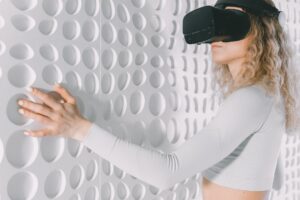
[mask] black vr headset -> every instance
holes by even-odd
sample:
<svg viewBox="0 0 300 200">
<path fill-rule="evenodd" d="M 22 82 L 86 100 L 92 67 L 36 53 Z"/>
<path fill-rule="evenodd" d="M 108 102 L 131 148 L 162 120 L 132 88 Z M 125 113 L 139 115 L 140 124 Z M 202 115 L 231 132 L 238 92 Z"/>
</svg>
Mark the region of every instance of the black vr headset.
<svg viewBox="0 0 300 200">
<path fill-rule="evenodd" d="M 195 44 L 210 43 L 219 41 L 228 42 L 233 41 L 237 41 L 245 38 L 250 29 L 250 19 L 248 14 L 246 12 L 247 12 L 257 15 L 271 16 L 278 17 L 280 12 L 277 8 L 267 3 L 263 0 L 218 0 L 214 6 L 204 6 L 194 10 L 186 14 L 183 19 L 183 32 L 185 40 L 188 44 Z M 242 8 L 246 11 L 245 12 L 235 9 L 225 9 L 226 6 L 236 6 Z"/>
</svg>

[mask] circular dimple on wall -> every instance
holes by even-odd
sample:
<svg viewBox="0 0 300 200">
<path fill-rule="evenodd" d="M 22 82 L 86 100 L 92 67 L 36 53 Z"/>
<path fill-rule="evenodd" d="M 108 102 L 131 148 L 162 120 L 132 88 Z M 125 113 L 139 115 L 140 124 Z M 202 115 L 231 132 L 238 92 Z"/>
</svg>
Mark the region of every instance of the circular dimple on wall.
<svg viewBox="0 0 300 200">
<path fill-rule="evenodd" d="M 50 44 L 45 44 L 40 47 L 39 51 L 42 57 L 47 60 L 53 62 L 57 61 L 58 57 L 59 57 L 57 48 L 54 45 Z"/>
<path fill-rule="evenodd" d="M 99 0 L 85 0 L 85 8 L 86 14 L 90 16 L 94 16 L 98 14 L 99 10 Z"/>
<path fill-rule="evenodd" d="M 134 200 L 141 200 L 145 198 L 146 191 L 146 187 L 143 185 L 139 183 L 137 183 L 132 189 L 132 196 Z"/>
<path fill-rule="evenodd" d="M 96 161 L 97 160 L 92 160 L 88 163 L 85 173 L 86 171 L 86 179 L 89 181 L 91 181 L 96 178 L 96 177 L 98 173 L 98 165 Z"/>
<path fill-rule="evenodd" d="M 75 165 L 77 166 L 73 167 L 70 173 L 69 179 L 70 185 L 73 189 L 77 189 L 82 185 L 84 178 L 84 170 L 82 166 L 80 165 Z"/>
<path fill-rule="evenodd" d="M 102 37 L 106 43 L 111 44 L 115 42 L 117 37 L 117 33 L 116 29 L 112 23 L 108 22 L 109 23 L 105 23 L 102 27 Z"/>
<path fill-rule="evenodd" d="M 48 20 L 42 20 L 39 25 L 39 27 L 38 27 L 40 32 L 45 35 L 49 36 L 53 34 L 56 30 L 58 25 L 57 21 L 54 19 L 50 19 Z"/>
<path fill-rule="evenodd" d="M 152 72 L 149 78 L 150 84 L 153 86 L 151 87 L 158 88 L 159 88 L 163 86 L 165 80 L 164 76 L 161 71 L 156 71 Z"/>
<path fill-rule="evenodd" d="M 6 146 L 6 155 L 7 159 L 11 165 L 17 168 L 24 168 L 30 165 L 36 160 L 38 153 L 39 148 L 38 141 L 35 137 L 29 137 L 23 134 L 23 131 L 17 131 L 12 134 L 8 139 Z"/>
<path fill-rule="evenodd" d="M 118 37 L 119 41 L 123 46 L 127 47 L 131 45 L 132 43 L 132 35 L 129 29 L 125 28 L 124 29 L 120 29 L 118 33 Z"/>
<path fill-rule="evenodd" d="M 144 133 L 147 131 L 145 131 L 146 127 L 145 129 L 146 126 L 144 121 L 140 120 L 136 121 L 133 125 L 134 129 L 131 130 L 131 140 L 134 144 L 141 145 L 142 145 L 145 139 Z"/>
<path fill-rule="evenodd" d="M 102 0 L 101 9 L 102 7 L 102 13 L 106 19 L 111 20 L 115 15 L 115 6 L 113 1 L 111 0 Z"/>
<path fill-rule="evenodd" d="M 177 142 L 180 136 L 178 130 L 177 126 L 177 122 L 174 118 L 170 119 L 167 125 L 167 138 L 169 142 L 173 144 Z"/>
<path fill-rule="evenodd" d="M 96 109 L 92 106 L 88 104 L 86 107 L 84 114 L 84 115 L 89 121 L 94 122 L 96 121 L 97 115 L 96 110 L 98 109 Z"/>
<path fill-rule="evenodd" d="M 154 47 L 159 48 L 160 48 L 165 44 L 165 40 L 162 36 L 158 35 L 155 35 L 151 37 L 151 41 Z"/>
<path fill-rule="evenodd" d="M 133 80 L 134 85 L 139 86 L 143 84 L 146 80 L 146 72 L 142 69 L 138 69 L 136 70 L 135 70 L 132 77 L 132 82 Z"/>
<path fill-rule="evenodd" d="M 133 93 L 130 98 L 130 108 L 132 113 L 134 114 L 138 114 L 143 110 L 145 103 L 145 98 L 143 92 L 139 91 L 137 91 Z"/>
<path fill-rule="evenodd" d="M 150 25 L 155 32 L 161 32 L 165 27 L 166 26 L 163 20 L 162 21 L 159 15 L 153 15 L 150 20 Z"/>
<path fill-rule="evenodd" d="M 168 82 L 171 86 L 175 86 L 176 84 L 176 75 L 174 71 L 172 71 L 168 73 L 167 78 Z"/>
<path fill-rule="evenodd" d="M 128 66 L 132 63 L 133 56 L 131 51 L 129 50 L 123 50 L 119 53 L 118 57 L 119 65 L 124 68 Z"/>
<path fill-rule="evenodd" d="M 120 117 L 124 116 L 125 113 L 127 108 L 127 101 L 125 95 L 119 95 L 116 99 L 114 105 L 114 109 L 116 114 Z"/>
<path fill-rule="evenodd" d="M 66 177 L 63 171 L 61 170 L 55 170 L 48 174 L 48 176 L 46 178 L 44 186 L 44 191 L 47 197 L 52 199 L 55 198 L 59 197 L 64 191 L 66 186 Z"/>
<path fill-rule="evenodd" d="M 85 194 L 84 200 L 85 199 L 86 200 L 98 200 L 99 198 L 99 191 L 96 186 L 92 186 L 88 188 Z"/>
<path fill-rule="evenodd" d="M 55 137 L 49 136 L 47 137 L 43 137 L 41 140 L 40 144 L 40 148 L 41 154 L 44 160 L 50 163 L 53 163 L 60 159 L 64 151 L 65 146 L 65 142 L 63 137 Z"/>
<path fill-rule="evenodd" d="M 72 157 L 76 158 L 80 156 L 79 155 L 82 153 L 83 147 L 83 145 L 81 143 L 74 139 L 70 138 L 69 137 L 67 141 L 68 143 L 68 151 Z"/>
<path fill-rule="evenodd" d="M 17 64 L 15 65 L 9 69 L 8 74 L 8 79 L 11 84 L 16 87 L 19 88 L 27 87 L 33 84 L 36 79 L 36 74 L 35 72 L 29 65 L 25 64 Z M 22 78 L 19 77 L 22 76 Z"/>
<path fill-rule="evenodd" d="M 35 25 L 35 20 L 31 17 L 27 15 L 18 14 L 11 17 L 11 22 L 16 29 L 20 31 L 25 32 L 31 30 Z"/>
<path fill-rule="evenodd" d="M 105 120 L 109 120 L 111 116 L 113 108 L 113 104 L 112 100 L 106 100 L 108 101 L 104 101 L 104 105 L 102 106 L 104 107 L 103 111 L 102 116 L 104 119 Z"/>
<path fill-rule="evenodd" d="M 152 94 L 149 101 L 149 109 L 151 113 L 155 116 L 159 116 L 165 111 L 166 107 L 166 102 L 164 96 L 159 92 Z"/>
<path fill-rule="evenodd" d="M 143 8 L 145 5 L 146 1 L 144 0 L 131 0 L 132 4 L 136 7 L 139 8 Z"/>
<path fill-rule="evenodd" d="M 134 13 L 132 17 L 132 20 L 133 24 L 137 30 L 141 31 L 144 30 L 145 26 L 146 28 L 147 21 L 143 14 L 139 13 Z"/>
<path fill-rule="evenodd" d="M 136 55 L 135 60 L 135 64 L 138 65 L 143 65 L 147 62 L 148 58 L 147 54 L 144 52 L 140 52 Z"/>
<path fill-rule="evenodd" d="M 130 190 L 127 184 L 121 181 L 121 182 L 118 183 L 117 188 L 117 194 L 119 198 L 123 200 L 128 198 L 130 194 Z"/>
<path fill-rule="evenodd" d="M 38 2 L 38 0 L 11 0 L 11 1 L 16 8 L 22 11 L 27 11 L 33 9 L 35 6 L 36 8 L 36 6 Z"/>
<path fill-rule="evenodd" d="M 36 176 L 33 173 L 25 171 L 26 172 L 19 172 L 13 175 L 11 178 L 8 182 L 7 187 L 7 193 L 11 200 L 21 200 L 19 199 L 29 200 L 36 199 L 34 198 L 37 192 L 38 188 L 38 180 Z"/>
<path fill-rule="evenodd" d="M 20 60 L 27 60 L 31 59 L 34 55 L 34 53 L 32 49 L 28 44 L 24 43 L 19 43 L 14 45 L 13 45 L 10 50 L 10 55 L 14 58 Z"/>
<path fill-rule="evenodd" d="M 63 8 L 63 4 L 62 0 L 43 0 L 42 6 L 46 14 L 47 14 L 52 17 L 56 16 L 61 12 Z"/>
<path fill-rule="evenodd" d="M 178 111 L 181 106 L 182 102 L 180 97 L 179 99 L 177 92 L 175 91 L 171 91 L 169 94 L 168 102 L 170 106 L 173 111 Z"/>
<path fill-rule="evenodd" d="M 103 93 L 106 94 L 110 94 L 112 91 L 114 87 L 115 81 L 114 77 L 112 73 L 108 72 L 109 73 L 106 73 L 102 76 L 101 87 Z"/>
<path fill-rule="evenodd" d="M 81 78 L 79 74 L 75 71 L 69 71 L 65 76 L 66 81 L 68 85 L 72 87 L 72 88 L 78 90 L 79 88 L 80 90 L 82 85 L 81 81 Z"/>
<path fill-rule="evenodd" d="M 98 92 L 99 88 L 99 81 L 97 75 L 95 73 L 89 72 L 90 73 L 86 74 L 84 82 L 85 84 L 85 88 L 88 93 L 92 95 L 96 94 Z"/>
<path fill-rule="evenodd" d="M 107 70 L 111 70 L 115 65 L 117 60 L 117 54 L 115 50 L 111 48 L 109 49 L 105 49 L 102 53 L 101 60 L 102 58 L 102 63 L 105 69 L 106 68 Z"/>
<path fill-rule="evenodd" d="M 156 147 L 160 145 L 163 141 L 166 131 L 166 127 L 164 122 L 161 119 L 157 118 L 155 119 L 153 119 L 149 125 L 148 132 L 147 131 L 147 136 L 152 146 Z"/>
<path fill-rule="evenodd" d="M 103 159 L 101 165 L 102 163 L 102 170 L 105 175 L 110 176 L 113 174 L 113 165 L 109 162 L 107 160 Z"/>
<path fill-rule="evenodd" d="M 120 91 L 121 89 L 121 91 L 126 89 L 128 86 L 130 82 L 130 76 L 129 72 L 125 71 L 121 73 L 118 78 L 118 87 Z"/>
<path fill-rule="evenodd" d="M 7 116 L 10 121 L 16 125 L 20 125 L 19 126 L 31 123 L 33 120 L 33 119 L 26 117 L 18 112 L 18 111 L 21 107 L 18 105 L 17 101 L 20 99 L 29 99 L 34 102 L 33 99 L 28 97 L 27 95 L 23 94 L 17 94 L 10 98 L 10 99 L 6 108 L 7 108 L 6 113 L 7 111 Z"/>
<path fill-rule="evenodd" d="M 74 20 L 68 20 L 70 21 L 66 21 L 63 23 L 63 27 L 62 30 L 64 38 L 68 40 L 73 40 L 78 38 L 80 34 L 80 25 L 78 21 Z"/>
<path fill-rule="evenodd" d="M 86 41 L 91 42 L 95 41 L 98 37 L 99 33 L 99 28 L 95 20 L 88 20 L 84 22 L 82 26 L 82 35 L 83 37 Z"/>
<path fill-rule="evenodd" d="M 106 200 L 113 200 L 115 196 L 115 192 L 114 185 L 110 182 L 105 182 L 101 187 L 101 199 Z"/>
<path fill-rule="evenodd" d="M 80 10 L 82 5 L 81 4 L 81 0 L 68 0 L 65 5 L 65 9 L 68 14 L 73 15 L 77 14 Z"/>
<path fill-rule="evenodd" d="M 55 64 L 51 64 L 44 67 L 42 73 L 43 80 L 50 85 L 55 85 L 53 84 L 58 83 L 62 82 L 62 73 L 58 66 L 55 65 Z"/>
<path fill-rule="evenodd" d="M 114 173 L 115 177 L 117 177 L 119 179 L 124 179 L 126 175 L 126 172 L 116 166 L 114 166 Z M 116 136 L 120 136 L 119 137 L 124 139 L 125 138 L 125 134 L 123 130 L 124 130 L 123 127 L 120 127 L 122 132 L 120 134 L 119 131 L 116 135 Z"/>
<path fill-rule="evenodd" d="M 63 57 L 66 63 L 67 63 L 73 66 L 78 64 L 80 60 L 80 50 L 74 45 L 68 45 L 63 48 Z"/>
<path fill-rule="evenodd" d="M 84 49 L 82 53 L 82 60 L 84 64 L 88 69 L 92 70 L 96 69 L 97 66 L 99 62 L 99 57 L 97 52 L 95 48 L 91 47 L 88 47 Z"/>
<path fill-rule="evenodd" d="M 148 39 L 147 38 L 143 33 L 139 32 L 138 31 L 135 35 L 135 39 L 137 44 L 141 47 L 145 47 L 148 43 Z"/>
<path fill-rule="evenodd" d="M 121 22 L 126 23 L 128 23 L 130 20 L 130 15 L 128 10 L 126 6 L 127 5 L 125 5 L 122 3 L 120 3 L 117 7 L 117 13 L 119 18 Z"/>
<path fill-rule="evenodd" d="M 162 57 L 158 55 L 154 56 L 151 58 L 151 65 L 156 68 L 160 68 L 164 65 L 164 61 Z"/>
</svg>

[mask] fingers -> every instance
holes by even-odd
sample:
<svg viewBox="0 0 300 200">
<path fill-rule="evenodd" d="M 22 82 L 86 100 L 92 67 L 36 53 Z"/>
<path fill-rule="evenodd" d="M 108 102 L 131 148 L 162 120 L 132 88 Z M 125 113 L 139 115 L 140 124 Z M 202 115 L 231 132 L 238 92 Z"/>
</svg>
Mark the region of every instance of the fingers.
<svg viewBox="0 0 300 200">
<path fill-rule="evenodd" d="M 66 89 L 62 87 L 58 84 L 55 84 L 55 88 L 54 86 L 55 91 L 56 91 L 63 97 L 66 102 L 71 104 L 75 104 L 76 100 L 75 99 Z"/>
<path fill-rule="evenodd" d="M 28 110 L 30 110 L 38 114 L 40 114 L 48 117 L 52 119 L 55 119 L 55 113 L 48 107 L 44 105 L 40 105 L 42 104 L 32 102 L 25 99 L 20 99 L 18 102 L 19 105 Z"/>
<path fill-rule="evenodd" d="M 56 110 L 56 111 L 61 109 L 62 107 L 62 105 L 55 100 L 52 96 L 46 93 L 45 93 L 40 90 L 36 88 L 31 87 L 30 89 L 32 94 L 36 96 L 42 100 L 43 102 L 54 110 Z"/>
<path fill-rule="evenodd" d="M 50 132 L 51 131 L 47 129 L 43 129 L 43 130 L 34 131 L 30 131 L 28 130 L 24 132 L 25 135 L 35 137 L 39 137 L 51 135 Z"/>
<path fill-rule="evenodd" d="M 27 117 L 31 118 L 40 122 L 44 124 L 50 124 L 51 122 L 51 120 L 47 117 L 37 113 L 31 111 L 25 108 L 21 108 L 20 110 L 19 108 L 19 112 L 23 115 Z"/>
</svg>

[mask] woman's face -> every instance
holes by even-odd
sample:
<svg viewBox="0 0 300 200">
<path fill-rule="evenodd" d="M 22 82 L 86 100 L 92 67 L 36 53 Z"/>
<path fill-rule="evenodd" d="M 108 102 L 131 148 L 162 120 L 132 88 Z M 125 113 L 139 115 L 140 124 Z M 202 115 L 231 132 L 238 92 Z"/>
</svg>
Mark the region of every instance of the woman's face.
<svg viewBox="0 0 300 200">
<path fill-rule="evenodd" d="M 247 48 L 250 43 L 252 38 L 251 35 L 249 35 L 243 39 L 238 41 L 228 42 L 213 42 L 211 45 L 212 58 L 215 63 L 220 64 L 228 64 L 233 61 L 237 59 L 244 58 L 247 51 Z M 242 8 L 238 7 L 230 6 L 228 6 L 224 8 L 227 9 L 235 9 L 240 10 L 245 12 Z M 214 45 L 221 45 L 219 46 L 212 46 Z"/>
</svg>

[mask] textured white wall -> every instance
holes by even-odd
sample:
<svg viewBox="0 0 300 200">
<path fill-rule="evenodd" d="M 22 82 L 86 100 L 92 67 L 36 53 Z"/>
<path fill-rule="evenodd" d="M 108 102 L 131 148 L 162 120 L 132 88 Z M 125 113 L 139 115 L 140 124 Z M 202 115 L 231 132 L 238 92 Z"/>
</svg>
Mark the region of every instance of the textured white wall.
<svg viewBox="0 0 300 200">
<path fill-rule="evenodd" d="M 59 0 L 0 0 L 0 69 L 1 113 L 0 118 L 2 131 L 0 137 L 0 199 L 53 199 L 70 200 L 85 199 L 90 200 L 99 199 L 103 200 L 114 199 L 201 199 L 201 178 L 200 173 L 166 191 L 160 191 L 146 184 L 99 157 L 90 150 L 73 140 L 60 137 L 35 138 L 24 136 L 21 132 L 26 128 L 40 128 L 39 123 L 23 118 L 17 111 L 16 100 L 21 97 L 33 98 L 24 88 L 33 85 L 51 91 L 53 82 L 62 82 L 78 100 L 80 109 L 87 118 L 100 124 L 113 134 L 141 145 L 166 151 L 176 148 L 202 128 L 214 114 L 221 100 L 214 96 L 211 86 L 210 61 L 210 45 L 186 45 L 182 33 L 182 18 L 187 12 L 205 5 L 212 5 L 216 1 L 194 0 Z M 285 174 L 285 183 L 281 190 L 271 194 L 272 199 L 300 199 L 299 190 L 300 170 L 298 166 L 300 145 L 298 137 L 290 138 L 284 137 L 282 154 L 284 158 Z M 299 56 L 300 52 L 300 1 L 276 1 L 277 6 L 288 13 L 289 30 Z"/>
</svg>

